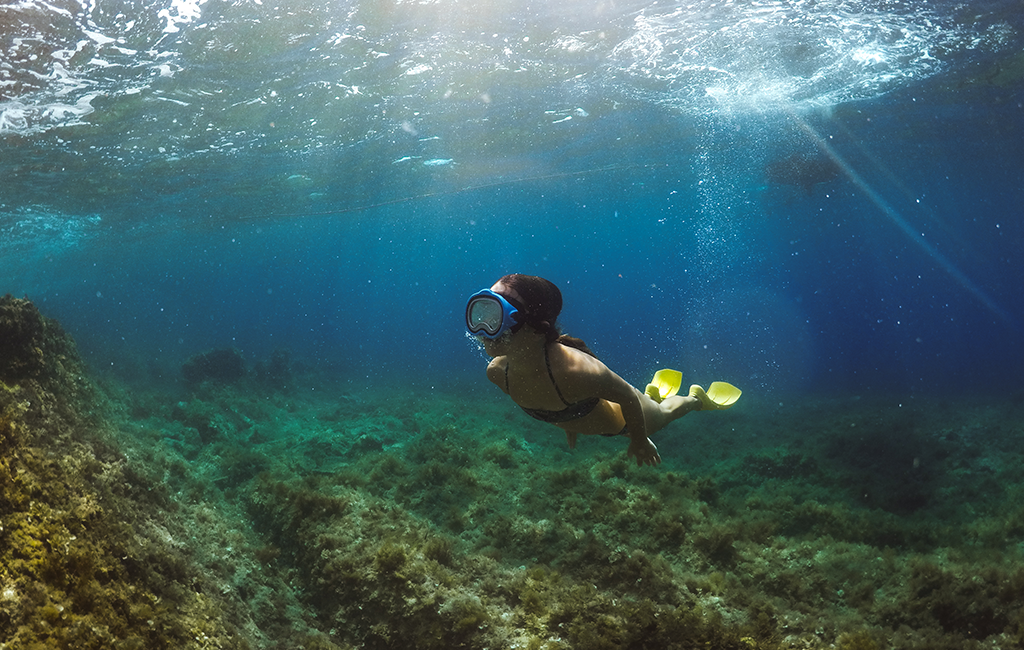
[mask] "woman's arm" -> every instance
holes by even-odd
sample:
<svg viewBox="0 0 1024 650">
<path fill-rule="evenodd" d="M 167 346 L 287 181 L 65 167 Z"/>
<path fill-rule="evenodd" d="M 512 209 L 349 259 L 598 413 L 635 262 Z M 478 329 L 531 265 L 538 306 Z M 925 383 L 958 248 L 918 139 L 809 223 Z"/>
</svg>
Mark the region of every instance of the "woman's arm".
<svg viewBox="0 0 1024 650">
<path fill-rule="evenodd" d="M 628 435 L 630 440 L 627 455 L 636 459 L 638 466 L 647 465 L 656 465 L 660 463 L 661 459 L 656 447 L 649 437 L 647 431 L 646 420 L 641 400 L 645 398 L 634 387 L 629 386 L 632 394 L 626 402 L 619 402 L 627 428 Z M 638 425 L 635 429 L 633 422 Z"/>
<path fill-rule="evenodd" d="M 653 442 L 648 437 L 647 426 L 640 392 L 598 360 L 591 358 L 587 368 L 578 374 L 588 393 L 619 405 L 626 425 L 630 441 L 628 452 L 628 457 L 635 457 L 638 465 L 655 465 L 660 463 L 661 459 Z"/>
</svg>

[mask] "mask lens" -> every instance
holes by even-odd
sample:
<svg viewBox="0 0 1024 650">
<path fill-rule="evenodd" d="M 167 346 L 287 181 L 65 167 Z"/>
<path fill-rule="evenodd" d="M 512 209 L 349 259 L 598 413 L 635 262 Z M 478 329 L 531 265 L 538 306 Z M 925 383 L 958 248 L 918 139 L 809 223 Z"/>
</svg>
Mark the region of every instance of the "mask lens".
<svg viewBox="0 0 1024 650">
<path fill-rule="evenodd" d="M 473 300 L 469 307 L 467 315 L 467 322 L 471 332 L 483 331 L 491 335 L 497 334 L 501 327 L 503 319 L 503 310 L 500 302 L 488 297 L 480 297 Z"/>
<path fill-rule="evenodd" d="M 466 306 L 466 324 L 469 332 L 475 335 L 480 334 L 493 340 L 506 331 L 516 331 L 519 311 L 502 296 L 488 289 L 485 289 L 471 296 Z"/>
</svg>

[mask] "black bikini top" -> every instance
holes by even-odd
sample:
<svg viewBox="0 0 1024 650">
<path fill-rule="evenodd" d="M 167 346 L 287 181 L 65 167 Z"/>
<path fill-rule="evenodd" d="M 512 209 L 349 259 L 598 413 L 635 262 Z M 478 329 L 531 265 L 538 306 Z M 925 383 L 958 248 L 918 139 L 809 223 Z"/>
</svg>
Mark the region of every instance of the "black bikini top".
<svg viewBox="0 0 1024 650">
<path fill-rule="evenodd" d="M 568 403 L 562 394 L 554 378 L 550 365 L 547 344 L 544 349 L 545 362 L 550 379 L 560 400 L 565 404 L 567 408 L 557 411 L 520 407 L 525 413 L 534 418 L 549 423 L 562 423 L 578 419 L 587 415 L 595 409 L 601 398 L 597 397 L 588 398 L 572 404 Z M 509 364 L 506 363 L 505 372 L 506 392 L 509 392 L 508 371 Z"/>
</svg>

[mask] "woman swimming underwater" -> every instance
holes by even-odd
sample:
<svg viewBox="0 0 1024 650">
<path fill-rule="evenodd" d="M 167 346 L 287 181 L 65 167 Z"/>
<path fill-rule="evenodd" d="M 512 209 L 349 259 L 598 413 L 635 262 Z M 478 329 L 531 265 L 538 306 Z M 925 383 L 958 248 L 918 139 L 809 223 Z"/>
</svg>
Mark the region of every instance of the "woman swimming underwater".
<svg viewBox="0 0 1024 650">
<path fill-rule="evenodd" d="M 491 358 L 486 375 L 530 416 L 562 428 L 566 433 L 569 447 L 574 449 L 578 433 L 629 437 L 628 456 L 635 458 L 638 465 L 656 465 L 662 460 L 649 436 L 691 411 L 729 408 L 738 398 L 741 391 L 723 382 L 714 382 L 707 392 L 695 385 L 687 396 L 676 395 L 678 378 L 670 388 L 651 383 L 644 393 L 633 387 L 602 363 L 581 340 L 560 333 L 556 321 L 562 307 L 561 291 L 552 283 L 540 277 L 517 274 L 503 276 L 492 287 L 471 295 L 466 308 L 466 324 L 470 333 L 482 337 L 484 349 Z M 673 371 L 660 371 L 677 377 L 682 376 Z"/>
</svg>

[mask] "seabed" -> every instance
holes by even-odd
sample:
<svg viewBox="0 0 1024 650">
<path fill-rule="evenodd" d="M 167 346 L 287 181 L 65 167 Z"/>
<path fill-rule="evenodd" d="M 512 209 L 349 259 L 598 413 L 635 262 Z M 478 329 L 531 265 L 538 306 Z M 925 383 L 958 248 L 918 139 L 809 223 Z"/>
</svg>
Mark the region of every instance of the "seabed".
<svg viewBox="0 0 1024 650">
<path fill-rule="evenodd" d="M 278 355 L 237 375 L 194 377 L 174 390 L 138 389 L 87 374 L 69 337 L 29 301 L 0 298 L 0 649 L 254 648 L 289 649 L 529 648 L 533 649 L 676 648 L 1004 649 L 1024 647 L 1024 398 L 986 401 L 847 397 L 786 406 L 747 391 L 740 406 L 725 413 L 689 415 L 655 439 L 665 463 L 656 469 L 631 466 L 621 440 L 587 437 L 571 452 L 558 432 L 529 420 L 504 400 L 429 393 L 401 397 L 356 393 Z"/>
</svg>

